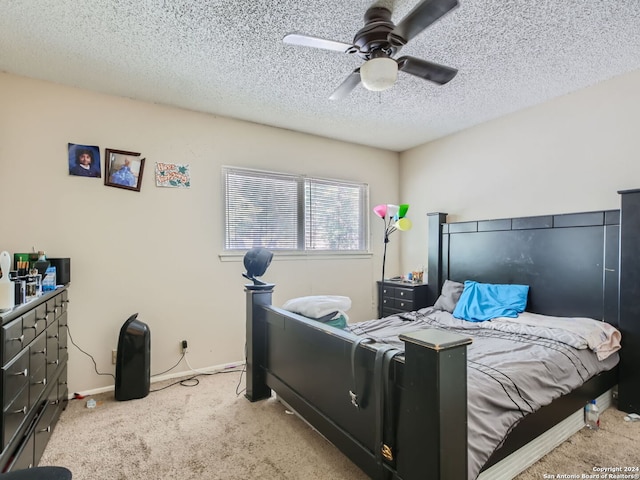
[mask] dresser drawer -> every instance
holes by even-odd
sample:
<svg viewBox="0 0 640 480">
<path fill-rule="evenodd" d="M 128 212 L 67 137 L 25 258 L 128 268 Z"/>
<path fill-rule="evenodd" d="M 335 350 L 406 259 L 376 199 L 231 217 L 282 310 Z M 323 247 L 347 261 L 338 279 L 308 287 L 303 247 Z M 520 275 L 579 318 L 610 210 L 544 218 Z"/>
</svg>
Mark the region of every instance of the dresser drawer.
<svg viewBox="0 0 640 480">
<path fill-rule="evenodd" d="M 2 367 L 2 391 L 3 403 L 2 401 L 3 410 L 7 408 L 9 404 L 13 401 L 16 395 L 28 384 L 29 374 L 29 362 L 28 349 L 24 349 L 12 362 Z"/>
<path fill-rule="evenodd" d="M 36 318 L 36 314 L 35 310 L 32 310 L 26 314 L 22 316 L 24 340 L 24 345 L 28 345 L 42 330 L 44 327 L 44 322 L 40 324 L 39 332 Z"/>
<path fill-rule="evenodd" d="M 61 314 L 67 311 L 67 306 L 69 301 L 68 298 L 68 292 L 65 290 L 58 295 L 54 298 L 55 304 L 58 309 L 59 313 L 60 314 Z"/>
<path fill-rule="evenodd" d="M 3 361 L 3 365 L 9 362 L 16 354 L 20 352 L 27 343 L 25 343 L 25 337 L 23 333 L 23 326 L 22 317 L 12 321 L 7 324 L 2 326 Z"/>
<path fill-rule="evenodd" d="M 62 309 L 57 303 L 55 298 L 50 299 L 52 300 L 47 300 L 47 327 L 61 314 Z"/>
<path fill-rule="evenodd" d="M 60 401 L 65 405 L 68 398 L 67 373 L 67 365 L 64 363 L 60 374 L 56 381 L 57 383 L 57 396 Z"/>
<path fill-rule="evenodd" d="M 46 339 L 46 357 L 47 369 L 51 365 L 57 365 L 59 356 L 59 342 L 58 321 L 56 320 L 48 327 L 45 333 Z"/>
<path fill-rule="evenodd" d="M 34 462 L 37 466 L 42 455 L 57 421 L 60 415 L 60 406 L 58 402 L 47 402 L 41 414 L 35 427 L 34 435 L 35 439 L 34 448 Z"/>
<path fill-rule="evenodd" d="M 47 344 L 46 334 L 44 333 L 37 337 L 35 341 L 33 341 L 29 347 L 29 355 L 30 359 L 29 366 L 31 372 L 35 372 L 41 368 L 46 364 Z"/>
<path fill-rule="evenodd" d="M 3 441 L 2 448 L 4 449 L 12 439 L 14 435 L 22 425 L 29 413 L 29 388 L 25 388 L 19 392 L 19 393 L 12 403 L 3 411 Z"/>
<path fill-rule="evenodd" d="M 7 471 L 11 471 L 31 468 L 34 467 L 34 458 L 33 454 L 34 450 L 34 436 L 32 433 L 25 442 L 23 442 L 7 467 Z"/>
</svg>

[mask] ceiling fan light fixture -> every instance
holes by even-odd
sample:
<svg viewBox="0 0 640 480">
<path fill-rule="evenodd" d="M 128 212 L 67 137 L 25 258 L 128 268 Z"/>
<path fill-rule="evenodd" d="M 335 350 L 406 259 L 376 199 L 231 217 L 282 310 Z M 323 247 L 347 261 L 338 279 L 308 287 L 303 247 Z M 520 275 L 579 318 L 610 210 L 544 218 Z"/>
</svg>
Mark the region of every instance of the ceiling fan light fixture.
<svg viewBox="0 0 640 480">
<path fill-rule="evenodd" d="M 368 60 L 361 66 L 360 71 L 361 80 L 366 89 L 373 91 L 383 91 L 393 86 L 397 79 L 398 65 L 396 61 L 388 57 L 379 57 Z"/>
</svg>

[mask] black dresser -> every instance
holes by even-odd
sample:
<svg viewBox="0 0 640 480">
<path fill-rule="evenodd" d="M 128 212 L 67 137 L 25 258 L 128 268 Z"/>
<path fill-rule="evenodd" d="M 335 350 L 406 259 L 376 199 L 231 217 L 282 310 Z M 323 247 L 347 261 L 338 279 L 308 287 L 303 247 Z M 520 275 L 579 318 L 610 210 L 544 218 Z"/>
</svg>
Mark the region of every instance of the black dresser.
<svg viewBox="0 0 640 480">
<path fill-rule="evenodd" d="M 46 293 L 38 298 L 0 314 L 2 325 L 1 344 L 2 368 L 1 372 L 3 409 L 0 426 L 0 436 L 2 452 L 0 458 L 0 471 L 8 471 L 33 467 L 37 465 L 58 419 L 68 400 L 67 375 L 67 312 L 68 292 L 66 287 Z"/>
<path fill-rule="evenodd" d="M 382 318 L 394 314 L 412 311 L 429 306 L 428 300 L 429 296 L 428 285 L 424 283 L 416 283 L 400 282 L 385 280 L 380 289 L 381 283 L 379 280 L 377 283 L 380 294 L 378 309 L 380 313 L 380 302 L 382 302 Z"/>
</svg>

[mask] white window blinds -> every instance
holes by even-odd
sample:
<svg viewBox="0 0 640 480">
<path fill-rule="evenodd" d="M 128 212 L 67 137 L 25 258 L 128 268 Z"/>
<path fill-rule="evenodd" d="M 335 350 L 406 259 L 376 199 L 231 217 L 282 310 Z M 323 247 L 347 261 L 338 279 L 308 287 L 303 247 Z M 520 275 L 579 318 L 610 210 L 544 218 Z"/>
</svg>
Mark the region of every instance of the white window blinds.
<svg viewBox="0 0 640 480">
<path fill-rule="evenodd" d="M 307 250 L 346 251 L 361 251 L 366 250 L 366 220 L 367 200 L 366 189 L 364 185 L 328 180 L 307 179 L 305 181 L 305 246 Z"/>
<path fill-rule="evenodd" d="M 367 250 L 368 228 L 368 188 L 367 184 L 324 179 L 317 179 L 301 176 L 227 167 L 223 167 L 225 195 L 225 250 L 244 250 L 257 246 L 276 250 L 307 251 L 350 252 Z"/>
</svg>

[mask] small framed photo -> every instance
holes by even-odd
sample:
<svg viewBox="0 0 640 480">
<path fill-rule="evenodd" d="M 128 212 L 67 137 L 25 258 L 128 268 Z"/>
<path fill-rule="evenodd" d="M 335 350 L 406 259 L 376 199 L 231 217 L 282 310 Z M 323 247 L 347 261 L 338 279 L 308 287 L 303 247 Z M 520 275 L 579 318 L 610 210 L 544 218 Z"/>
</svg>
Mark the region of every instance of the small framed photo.
<svg viewBox="0 0 640 480">
<path fill-rule="evenodd" d="M 105 149 L 105 185 L 139 192 L 141 187 L 145 158 L 140 159 L 140 153 L 109 149 Z"/>
<path fill-rule="evenodd" d="M 76 176 L 100 178 L 101 174 L 100 154 L 98 146 L 80 145 L 78 144 L 68 143 L 68 162 L 69 174 Z"/>
</svg>

